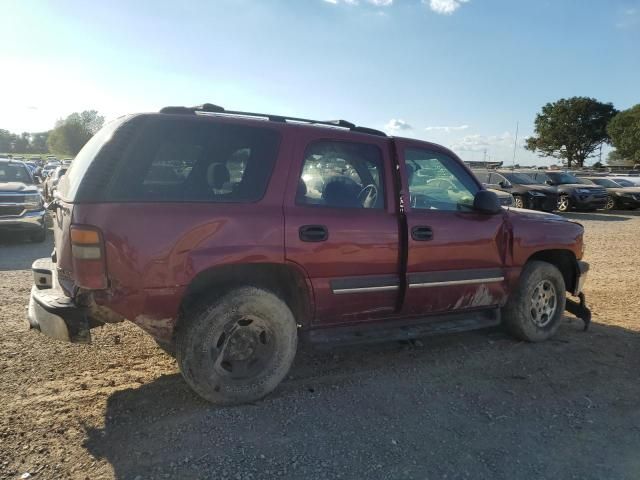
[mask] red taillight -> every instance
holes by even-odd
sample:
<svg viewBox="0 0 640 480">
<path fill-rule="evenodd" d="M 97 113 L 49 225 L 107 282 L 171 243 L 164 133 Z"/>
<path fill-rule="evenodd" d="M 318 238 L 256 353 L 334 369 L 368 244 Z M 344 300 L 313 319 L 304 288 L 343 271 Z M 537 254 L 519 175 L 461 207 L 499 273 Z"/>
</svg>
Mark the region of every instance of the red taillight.
<svg viewBox="0 0 640 480">
<path fill-rule="evenodd" d="M 73 264 L 73 273 L 76 285 L 88 289 L 103 289 L 107 288 L 107 283 L 106 268 L 104 254 L 104 245 L 101 233 L 98 228 L 82 225 L 72 225 L 70 231 L 72 260 Z"/>
</svg>

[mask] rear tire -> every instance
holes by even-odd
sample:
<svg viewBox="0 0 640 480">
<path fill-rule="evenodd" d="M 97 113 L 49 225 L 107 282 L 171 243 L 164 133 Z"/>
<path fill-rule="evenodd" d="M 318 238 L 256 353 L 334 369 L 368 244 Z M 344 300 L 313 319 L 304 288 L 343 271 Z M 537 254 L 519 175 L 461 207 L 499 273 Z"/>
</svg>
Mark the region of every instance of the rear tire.
<svg viewBox="0 0 640 480">
<path fill-rule="evenodd" d="M 158 347 L 162 350 L 168 355 L 174 358 L 176 357 L 176 346 L 175 342 L 170 342 L 162 341 L 155 339 L 154 339 Z"/>
<path fill-rule="evenodd" d="M 519 195 L 513 195 L 514 201 L 514 207 L 517 208 L 524 208 L 524 203 L 522 197 Z"/>
<path fill-rule="evenodd" d="M 565 309 L 566 297 L 566 288 L 562 274 L 555 266 L 547 262 L 531 261 L 526 264 L 521 274 L 518 286 L 512 294 L 503 310 L 504 325 L 513 336 L 521 340 L 532 342 L 538 342 L 546 340 L 554 335 L 559 327 Z"/>
<path fill-rule="evenodd" d="M 607 196 L 607 202 L 604 208 L 604 210 L 608 211 L 613 210 L 616 208 L 616 204 L 615 199 L 611 196 Z"/>
<path fill-rule="evenodd" d="M 178 328 L 176 339 L 176 358 L 183 377 L 190 387 L 203 398 L 215 404 L 222 405 L 240 404 L 256 401 L 274 390 L 288 372 L 295 356 L 297 345 L 297 326 L 293 314 L 284 301 L 268 291 L 252 287 L 242 287 L 233 290 L 186 317 Z"/>
</svg>

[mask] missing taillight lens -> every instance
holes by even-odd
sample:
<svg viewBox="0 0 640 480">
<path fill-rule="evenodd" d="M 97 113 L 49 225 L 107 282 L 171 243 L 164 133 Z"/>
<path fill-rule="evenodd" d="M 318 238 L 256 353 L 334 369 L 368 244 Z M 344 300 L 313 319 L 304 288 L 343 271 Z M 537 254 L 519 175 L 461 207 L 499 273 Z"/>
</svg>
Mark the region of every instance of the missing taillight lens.
<svg viewBox="0 0 640 480">
<path fill-rule="evenodd" d="M 107 288 L 107 282 L 106 267 L 104 255 L 104 244 L 101 233 L 97 228 L 83 225 L 73 225 L 70 230 L 71 248 L 73 267 L 73 271 L 75 282 L 78 286 L 89 289 L 103 289 Z"/>
</svg>

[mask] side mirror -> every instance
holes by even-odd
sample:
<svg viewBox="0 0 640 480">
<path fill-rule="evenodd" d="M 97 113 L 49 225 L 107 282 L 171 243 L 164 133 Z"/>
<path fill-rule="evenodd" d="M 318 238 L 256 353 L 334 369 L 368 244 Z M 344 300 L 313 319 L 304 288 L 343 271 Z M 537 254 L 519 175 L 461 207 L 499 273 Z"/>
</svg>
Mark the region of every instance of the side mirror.
<svg viewBox="0 0 640 480">
<path fill-rule="evenodd" d="M 505 189 L 509 189 L 513 187 L 512 186 L 510 183 L 503 181 L 502 180 L 499 184 L 500 187 Z"/>
<path fill-rule="evenodd" d="M 37 184 L 42 184 L 42 178 L 38 175 L 34 175 L 34 180 L 36 183 Z"/>
<path fill-rule="evenodd" d="M 474 198 L 473 207 L 476 211 L 483 213 L 491 214 L 495 214 L 501 212 L 502 210 L 500 202 L 497 196 L 494 192 L 486 190 L 481 190 L 477 192 Z"/>
<path fill-rule="evenodd" d="M 554 184 L 555 183 L 551 180 L 546 180 L 545 183 L 546 184 L 550 186 L 553 186 Z"/>
</svg>

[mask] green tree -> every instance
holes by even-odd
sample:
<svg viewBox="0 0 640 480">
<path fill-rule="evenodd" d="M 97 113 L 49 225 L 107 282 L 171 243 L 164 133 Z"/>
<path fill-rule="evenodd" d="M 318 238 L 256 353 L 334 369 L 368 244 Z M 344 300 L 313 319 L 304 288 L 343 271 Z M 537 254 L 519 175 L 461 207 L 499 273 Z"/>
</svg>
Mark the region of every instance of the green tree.
<svg viewBox="0 0 640 480">
<path fill-rule="evenodd" d="M 60 120 L 56 123 L 55 127 L 50 133 L 47 140 L 47 145 L 50 151 L 56 154 L 63 155 L 70 155 L 75 156 L 91 137 L 101 128 L 104 123 L 104 117 L 99 115 L 97 111 L 92 110 L 79 113 L 74 113 L 70 115 L 64 120 Z"/>
<path fill-rule="evenodd" d="M 7 153 L 12 151 L 13 138 L 13 134 L 7 130 L 0 129 L 0 152 Z"/>
<path fill-rule="evenodd" d="M 561 159 L 570 168 L 574 163 L 582 167 L 586 159 L 590 157 L 602 143 L 608 143 L 610 139 L 607 133 L 607 125 L 617 112 L 611 103 L 602 103 L 592 98 L 582 97 L 567 98 L 543 105 L 541 113 L 536 115 L 535 124 L 535 135 L 527 139 L 526 148 L 541 155 Z"/>
<path fill-rule="evenodd" d="M 634 166 L 634 161 L 628 158 L 623 157 L 618 150 L 613 150 L 609 152 L 607 159 L 607 165 L 624 166 Z"/>
<path fill-rule="evenodd" d="M 611 138 L 612 143 L 621 158 L 629 160 L 635 163 L 640 163 L 640 103 L 631 108 L 620 112 L 612 119 L 608 125 L 607 130 Z"/>
<path fill-rule="evenodd" d="M 30 151 L 33 153 L 48 153 L 47 143 L 47 139 L 49 135 L 49 131 L 45 132 L 39 132 L 31 134 L 31 146 Z"/>
<path fill-rule="evenodd" d="M 30 150 L 30 133 L 24 132 L 20 135 L 15 135 L 14 141 L 12 147 L 12 151 L 16 153 L 28 153 Z"/>
</svg>

